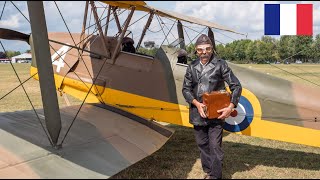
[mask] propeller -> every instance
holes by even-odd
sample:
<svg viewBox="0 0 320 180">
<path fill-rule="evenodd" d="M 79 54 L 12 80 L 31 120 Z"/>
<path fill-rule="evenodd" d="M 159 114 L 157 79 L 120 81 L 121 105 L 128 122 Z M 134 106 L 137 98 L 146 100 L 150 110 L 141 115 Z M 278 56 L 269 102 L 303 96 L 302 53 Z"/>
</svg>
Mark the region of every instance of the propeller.
<svg viewBox="0 0 320 180">
<path fill-rule="evenodd" d="M 26 34 L 16 31 L 8 29 L 2 28 L 0 28 L 0 39 L 15 40 L 19 40 L 27 42 L 29 45 L 29 39 L 30 35 Z"/>
</svg>

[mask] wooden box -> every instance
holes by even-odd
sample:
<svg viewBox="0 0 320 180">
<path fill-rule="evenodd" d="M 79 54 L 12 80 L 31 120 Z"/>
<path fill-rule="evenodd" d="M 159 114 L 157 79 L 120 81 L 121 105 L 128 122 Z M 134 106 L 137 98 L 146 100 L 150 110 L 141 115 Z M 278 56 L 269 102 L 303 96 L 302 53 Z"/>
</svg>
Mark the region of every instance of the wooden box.
<svg viewBox="0 0 320 180">
<path fill-rule="evenodd" d="M 204 93 L 202 97 L 203 101 L 203 104 L 206 105 L 205 112 L 207 116 L 208 119 L 214 119 L 220 116 L 222 114 L 217 112 L 217 110 L 219 110 L 229 106 L 230 104 L 231 96 L 229 92 L 223 90 L 221 91 L 213 91 L 210 93 Z"/>
</svg>

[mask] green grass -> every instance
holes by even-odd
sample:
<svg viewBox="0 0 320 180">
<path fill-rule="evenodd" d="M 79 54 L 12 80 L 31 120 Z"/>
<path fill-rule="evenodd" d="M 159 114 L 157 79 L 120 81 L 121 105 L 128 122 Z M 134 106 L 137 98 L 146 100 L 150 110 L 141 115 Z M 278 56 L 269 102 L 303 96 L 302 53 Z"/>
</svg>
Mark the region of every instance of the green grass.
<svg viewBox="0 0 320 180">
<path fill-rule="evenodd" d="M 228 179 L 243 179 L 247 178 L 251 179 L 258 178 L 269 179 L 280 178 L 303 179 L 308 178 L 314 179 L 320 177 L 320 148 L 253 137 L 224 132 L 223 149 L 225 153 L 223 172 L 223 178 Z M 203 174 L 199 157 L 199 152 L 194 139 L 193 129 L 172 125 L 168 126 L 176 131 L 173 137 L 159 150 L 152 155 L 146 158 L 112 177 L 116 179 L 129 178 L 148 178 L 152 179 L 165 178 L 194 179 L 201 178 L 205 175 Z M 278 64 L 280 65 L 241 64 L 241 66 L 256 70 L 264 73 L 273 75 L 278 77 L 312 86 L 317 86 L 298 77 L 305 78 L 320 85 L 320 65 L 305 64 L 301 65 L 288 65 Z M 299 77 L 293 76 L 285 71 L 293 73 Z"/>
<path fill-rule="evenodd" d="M 296 82 L 312 86 L 320 86 L 320 65 L 310 64 L 287 64 L 289 65 L 281 64 L 269 64 L 271 65 L 265 64 L 239 64 L 240 66 L 245 67 L 262 72 L 268 74 L 282 78 L 287 80 Z M 304 80 L 307 79 L 308 81 Z M 310 81 L 312 82 L 307 82 Z"/>
<path fill-rule="evenodd" d="M 303 178 L 309 178 L 314 179 L 320 177 L 320 148 L 253 137 L 224 132 L 223 149 L 225 153 L 223 172 L 223 178 L 242 179 L 247 178 L 251 179 L 256 178 L 262 178 L 266 179 L 277 178 L 292 178 L 296 179 Z M 171 128 L 175 130 L 175 132 L 171 139 L 158 151 L 126 169 L 113 176 L 114 179 L 131 178 L 136 179 L 141 178 L 145 179 L 174 178 L 186 178 L 190 179 L 199 178 L 203 178 L 203 174 L 199 157 L 199 153 L 194 138 L 193 129 L 174 125 L 167 125 Z M 0 101 L 0 112 L 16 111 L 20 110 L 31 109 L 31 106 L 22 88 L 20 87 L 10 95 Z M 320 75 L 320 65 L 277 65 L 276 66 L 298 75 L 304 78 L 307 78 L 317 83 Z M 0 98 L 12 89 L 19 84 L 10 64 L 0 64 L 1 79 L 0 80 Z M 289 80 L 311 85 L 312 84 L 295 77 L 269 65 L 244 64 L 240 66 L 251 67 L 253 69 Z M 26 83 L 25 87 L 32 102 L 37 109 L 42 107 L 39 82 L 32 79 Z M 30 77 L 29 70 L 30 64 L 14 64 L 22 81 Z M 66 104 L 61 96 L 57 96 L 61 107 L 66 106 Z M 69 96 L 71 104 L 78 104 L 81 102 Z M 310 76 L 309 72 L 315 74 Z M 296 66 L 302 70 L 297 69 Z"/>
<path fill-rule="evenodd" d="M 0 101 L 0 112 L 11 112 L 20 110 L 33 109 L 21 85 L 20 87 L 5 97 Z M 12 90 L 20 84 L 18 79 L 13 70 L 12 66 L 9 64 L 0 64 L 1 79 L 0 80 L 0 98 L 1 98 Z M 42 108 L 42 103 L 40 89 L 39 81 L 35 80 L 32 78 L 23 85 L 31 101 L 33 106 L 37 109 Z M 22 82 L 26 80 L 30 77 L 30 64 L 13 64 L 14 67 L 21 81 Z M 60 107 L 63 107 L 67 105 L 63 97 L 58 93 L 58 99 Z M 71 104 L 78 104 L 81 102 L 71 96 L 67 95 L 68 98 Z"/>
<path fill-rule="evenodd" d="M 229 179 L 262 178 L 266 179 L 277 178 L 320 178 L 320 150 L 319 148 L 258 138 L 224 132 L 223 149 L 225 153 L 223 172 L 223 179 Z M 159 150 L 152 155 L 142 160 L 112 177 L 116 179 L 128 178 L 133 179 L 144 178 L 156 179 L 163 178 L 192 179 L 203 178 L 203 174 L 199 157 L 199 152 L 194 140 L 193 129 L 177 126 L 168 126 L 176 131 L 172 138 Z"/>
</svg>

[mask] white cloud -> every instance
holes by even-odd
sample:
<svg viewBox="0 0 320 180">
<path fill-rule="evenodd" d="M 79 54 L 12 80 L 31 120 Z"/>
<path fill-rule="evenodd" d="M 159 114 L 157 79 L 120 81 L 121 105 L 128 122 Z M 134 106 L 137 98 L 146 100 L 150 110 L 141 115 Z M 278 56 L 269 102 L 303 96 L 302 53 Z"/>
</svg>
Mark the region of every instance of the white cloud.
<svg viewBox="0 0 320 180">
<path fill-rule="evenodd" d="M 251 34 L 249 33 L 263 32 L 264 24 L 264 6 L 265 2 L 228 2 L 219 1 L 217 2 L 204 2 L 200 3 L 194 2 L 176 2 L 176 11 L 185 14 L 203 19 L 225 26 L 234 30 L 238 32 Z M 244 38 L 239 35 L 237 39 Z"/>
<path fill-rule="evenodd" d="M 66 2 L 56 1 L 56 4 L 53 1 L 44 1 L 44 6 L 46 19 L 48 30 L 49 31 L 53 32 L 57 32 L 62 31 L 67 32 L 67 29 L 59 12 L 56 6 L 56 5 L 57 4 L 60 11 L 63 17 L 66 22 L 67 26 L 71 32 L 81 32 L 82 22 L 84 14 L 85 2 L 83 1 L 71 1 L 73 2 L 64 1 Z"/>
<path fill-rule="evenodd" d="M 180 1 L 176 2 L 176 6 L 175 11 L 192 16 L 210 21 L 230 28 L 238 32 L 244 33 L 248 33 L 248 38 L 253 39 L 257 39 L 264 35 L 264 4 L 296 3 L 313 4 L 313 10 L 314 34 L 319 34 L 320 16 L 320 2 L 289 2 L 267 1 L 251 1 L 247 2 L 235 1 L 236 2 L 228 1 L 206 1 L 198 2 L 188 1 L 184 2 Z M 219 31 L 235 39 L 239 39 L 246 38 L 243 36 L 235 35 L 227 32 Z M 223 39 L 223 41 L 228 42 L 232 41 L 232 40 L 216 33 L 217 38 Z"/>
<path fill-rule="evenodd" d="M 295 3 L 313 3 L 314 34 L 320 33 L 320 2 L 312 2 L 308 1 L 302 2 L 297 1 L 293 2 L 263 1 L 236 2 L 224 1 L 192 1 L 182 2 L 153 2 L 147 3 L 161 9 L 170 10 L 216 23 L 235 30 L 242 33 L 248 33 L 248 39 L 259 39 L 264 33 L 264 4 Z M 56 1 L 65 20 L 71 32 L 81 32 L 83 18 L 84 14 L 85 2 L 81 1 L 64 2 Z M 11 3 L 7 2 L 6 10 L 2 19 L 0 22 L 0 26 L 20 31 L 26 33 L 30 33 L 30 25 Z M 54 2 L 44 1 L 45 12 L 48 31 L 63 32 L 68 32 L 57 9 Z M 165 18 L 161 17 L 164 22 L 167 23 L 167 27 L 160 25 L 156 17 L 151 23 L 150 30 L 146 34 L 144 41 L 150 40 L 154 41 L 159 45 L 163 42 L 164 38 L 173 22 Z M 234 40 L 247 38 L 244 36 L 218 30 L 214 30 L 216 39 L 224 43 L 230 42 Z M 145 25 L 149 15 L 144 18 L 127 29 L 132 31 L 135 44 L 138 43 L 142 30 Z M 14 1 L 15 5 L 20 9 L 27 18 L 29 18 L 27 6 L 27 2 L 18 2 Z M 188 32 L 184 34 L 187 45 L 189 42 L 188 34 L 191 40 L 199 34 L 185 27 Z M 109 26 L 108 35 L 114 35 L 118 31 L 115 23 L 113 20 Z M 177 28 L 175 25 L 172 30 L 174 36 L 170 33 L 168 37 L 170 43 L 178 37 L 177 32 Z M 183 22 L 184 26 L 188 26 L 197 31 L 201 31 L 204 27 L 193 24 Z M 133 22 L 147 13 L 136 12 L 131 22 Z M 128 14 L 128 11 L 119 16 L 122 25 Z M 102 13 L 103 9 L 99 7 L 98 14 Z M 102 3 L 96 3 L 96 6 L 101 6 Z M 91 24 L 94 22 L 92 14 Z M 159 31 L 158 33 L 152 33 L 151 31 Z M 2 2 L 0 9 L 4 6 Z M 164 32 L 160 31 L 163 27 Z M 104 20 L 102 24 L 106 24 Z M 206 29 L 203 33 L 207 33 Z M 166 40 L 163 44 L 167 44 Z M 93 28 L 90 29 L 92 33 Z M 90 14 L 89 10 L 88 19 Z"/>
<path fill-rule="evenodd" d="M 0 22 L 0 26 L 4 28 L 12 29 L 19 28 L 20 26 L 19 19 L 19 15 L 17 14 L 13 15 L 11 15 L 8 19 L 2 20 Z"/>
</svg>

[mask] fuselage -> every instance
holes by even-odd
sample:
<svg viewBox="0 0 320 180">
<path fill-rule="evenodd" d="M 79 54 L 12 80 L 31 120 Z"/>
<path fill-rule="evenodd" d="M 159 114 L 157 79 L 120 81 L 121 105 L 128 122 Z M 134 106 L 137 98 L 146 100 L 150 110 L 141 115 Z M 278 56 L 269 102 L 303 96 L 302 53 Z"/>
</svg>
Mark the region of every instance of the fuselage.
<svg viewBox="0 0 320 180">
<path fill-rule="evenodd" d="M 178 48 L 166 46 L 161 46 L 155 57 L 142 54 L 120 51 L 114 64 L 111 59 L 106 59 L 101 55 L 105 54 L 98 36 L 92 36 L 86 41 L 88 53 L 68 46 L 51 42 L 51 50 L 55 80 L 57 90 L 64 92 L 88 103 L 104 103 L 127 111 L 147 119 L 190 127 L 193 127 L 189 122 L 189 107 L 182 94 L 182 86 L 185 72 L 188 65 L 177 63 Z M 257 72 L 228 62 L 228 64 L 242 84 L 243 91 L 237 110 L 239 114 L 235 117 L 229 117 L 226 121 L 224 128 L 227 131 L 248 135 L 316 146 L 320 146 L 320 142 L 313 137 L 320 137 L 320 126 L 318 121 L 320 116 L 320 99 L 319 90 Z M 73 45 L 73 41 L 67 33 L 49 33 L 49 39 Z M 108 36 L 106 44 L 112 53 L 117 40 Z M 36 62 L 34 61 L 31 68 L 31 75 L 37 72 Z M 80 34 L 73 34 L 76 43 L 80 41 Z M 89 88 L 91 91 L 86 99 Z"/>
</svg>

